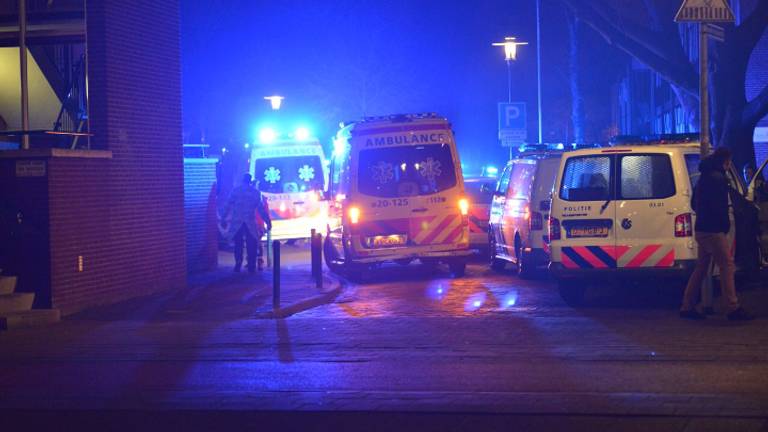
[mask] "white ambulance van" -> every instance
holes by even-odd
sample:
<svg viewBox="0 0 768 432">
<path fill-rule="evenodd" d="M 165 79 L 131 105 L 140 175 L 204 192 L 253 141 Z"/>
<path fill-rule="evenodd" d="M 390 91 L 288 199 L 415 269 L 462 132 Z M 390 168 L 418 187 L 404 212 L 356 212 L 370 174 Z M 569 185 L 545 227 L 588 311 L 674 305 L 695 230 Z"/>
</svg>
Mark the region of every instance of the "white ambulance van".
<svg viewBox="0 0 768 432">
<path fill-rule="evenodd" d="M 570 304 L 579 304 L 583 298 L 587 280 L 609 276 L 648 277 L 687 277 L 695 264 L 697 252 L 693 236 L 694 216 L 690 204 L 692 190 L 699 176 L 700 147 L 691 135 L 628 139 L 611 147 L 568 152 L 563 156 L 554 186 L 550 213 L 551 273 L 558 281 L 561 296 Z M 735 193 L 744 196 L 744 186 L 734 169 L 727 173 Z"/>
<path fill-rule="evenodd" d="M 264 140 L 252 148 L 250 163 L 250 172 L 263 194 L 267 198 L 272 224 L 272 239 L 277 240 L 290 240 L 308 238 L 312 228 L 323 233 L 327 226 L 328 202 L 323 199 L 323 192 L 327 186 L 328 174 L 323 149 L 317 139 L 309 138 L 303 140 L 295 139 L 281 139 L 273 135 L 268 135 L 275 139 Z"/>
<path fill-rule="evenodd" d="M 433 114 L 415 114 L 368 118 L 343 126 L 335 137 L 328 197 L 331 201 L 328 231 L 324 246 L 324 254 L 329 268 L 358 276 L 367 268 L 389 261 L 405 264 L 417 259 L 426 264 L 446 263 L 455 276 L 463 275 L 470 252 L 468 224 L 469 202 L 465 195 L 460 161 L 450 124 L 446 119 Z"/>
</svg>

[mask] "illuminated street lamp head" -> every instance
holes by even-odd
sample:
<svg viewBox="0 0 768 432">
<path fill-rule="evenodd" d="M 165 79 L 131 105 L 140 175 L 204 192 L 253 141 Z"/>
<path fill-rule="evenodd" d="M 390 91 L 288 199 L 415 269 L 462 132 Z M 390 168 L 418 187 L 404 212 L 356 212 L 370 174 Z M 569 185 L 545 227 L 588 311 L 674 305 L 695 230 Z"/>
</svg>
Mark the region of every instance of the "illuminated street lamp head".
<svg viewBox="0 0 768 432">
<path fill-rule="evenodd" d="M 264 97 L 264 99 L 270 101 L 271 106 L 272 110 L 279 110 L 281 106 L 282 101 L 284 97 L 276 95 L 272 95 L 274 96 L 268 96 Z"/>
<path fill-rule="evenodd" d="M 492 46 L 500 46 L 504 48 L 505 56 L 505 60 L 508 61 L 515 60 L 517 53 L 517 45 L 527 45 L 527 42 L 517 42 L 515 37 L 505 37 L 505 40 L 502 42 L 493 43 Z"/>
</svg>

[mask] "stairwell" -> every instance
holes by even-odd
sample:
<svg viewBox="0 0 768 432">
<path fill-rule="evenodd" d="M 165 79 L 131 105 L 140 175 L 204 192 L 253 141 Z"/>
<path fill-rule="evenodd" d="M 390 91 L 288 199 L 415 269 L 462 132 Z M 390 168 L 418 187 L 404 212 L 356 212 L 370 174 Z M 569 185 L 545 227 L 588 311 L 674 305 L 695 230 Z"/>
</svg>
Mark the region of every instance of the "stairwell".
<svg viewBox="0 0 768 432">
<path fill-rule="evenodd" d="M 0 330 L 6 330 L 41 326 L 51 324 L 60 321 L 60 311 L 57 309 L 32 309 L 32 305 L 35 297 L 35 293 L 19 293 L 15 292 L 17 279 L 15 276 L 0 276 Z"/>
</svg>

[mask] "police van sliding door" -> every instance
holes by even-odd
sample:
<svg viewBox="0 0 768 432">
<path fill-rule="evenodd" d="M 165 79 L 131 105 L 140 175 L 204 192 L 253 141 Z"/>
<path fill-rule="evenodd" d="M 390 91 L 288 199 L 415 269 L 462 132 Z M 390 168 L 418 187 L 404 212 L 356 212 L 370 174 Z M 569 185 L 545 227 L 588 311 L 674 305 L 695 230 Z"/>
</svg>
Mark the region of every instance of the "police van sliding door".
<svg viewBox="0 0 768 432">
<path fill-rule="evenodd" d="M 661 268 L 674 266 L 676 245 L 683 247 L 692 238 L 692 217 L 689 211 L 679 208 L 679 199 L 675 200 L 676 186 L 671 158 L 667 153 L 631 153 L 615 155 L 616 179 L 616 260 L 619 268 Z M 688 184 L 687 179 L 678 184 Z"/>
<path fill-rule="evenodd" d="M 610 154 L 591 155 L 570 157 L 566 160 L 559 192 L 562 206 L 559 212 L 561 228 L 561 247 L 559 251 L 561 264 L 567 269 L 599 269 L 616 268 L 615 228 L 614 223 L 616 211 L 614 197 L 614 187 L 615 157 Z"/>
</svg>

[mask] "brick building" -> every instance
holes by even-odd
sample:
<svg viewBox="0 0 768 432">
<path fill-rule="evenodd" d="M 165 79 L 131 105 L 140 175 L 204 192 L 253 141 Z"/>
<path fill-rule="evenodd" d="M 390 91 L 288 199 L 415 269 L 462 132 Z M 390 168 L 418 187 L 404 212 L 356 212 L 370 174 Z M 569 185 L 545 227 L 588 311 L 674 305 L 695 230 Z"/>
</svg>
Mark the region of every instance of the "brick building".
<svg viewBox="0 0 768 432">
<path fill-rule="evenodd" d="M 84 112 L 64 107 L 68 99 L 58 98 L 56 110 L 64 112 L 71 127 L 64 131 L 58 121 L 48 127 L 31 125 L 37 131 L 30 135 L 29 149 L 0 151 L 0 203 L 3 209 L 2 234 L 5 239 L 0 264 L 5 273 L 19 275 L 17 290 L 36 293 L 35 307 L 60 309 L 65 315 L 90 306 L 109 303 L 154 292 L 185 287 L 187 270 L 185 218 L 184 167 L 181 137 L 180 34 L 178 1 L 121 0 L 27 1 L 29 16 L 28 39 L 30 46 L 70 46 L 69 51 L 84 55 L 88 89 Z M 4 142 L 7 149 L 20 142 L 19 125 L 6 120 Z M 3 18 L 18 16 L 17 1 L 0 1 Z M 0 35 L 2 46 L 18 50 L 18 32 Z M 30 54 L 30 70 L 41 69 L 40 76 L 49 77 L 38 54 Z M 55 95 L 62 93 L 51 79 L 47 80 Z M 0 103 L 0 116 L 15 119 L 14 114 L 4 114 Z M 42 107 L 30 104 L 30 113 Z"/>
</svg>

